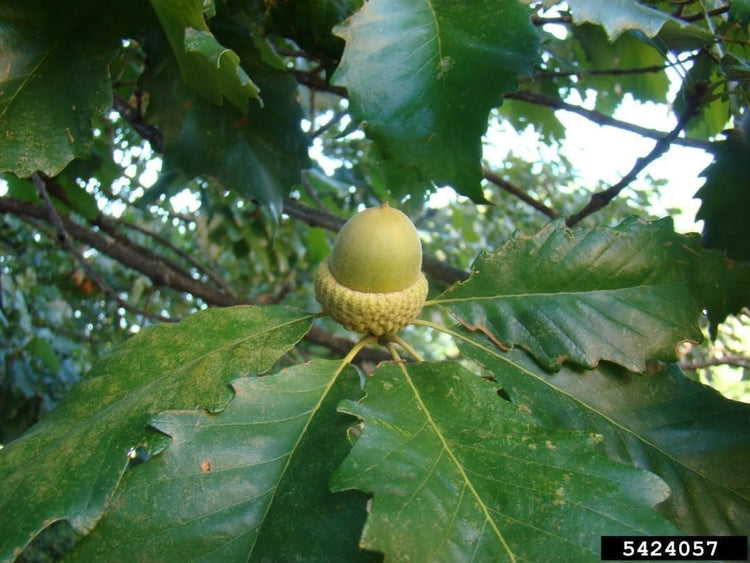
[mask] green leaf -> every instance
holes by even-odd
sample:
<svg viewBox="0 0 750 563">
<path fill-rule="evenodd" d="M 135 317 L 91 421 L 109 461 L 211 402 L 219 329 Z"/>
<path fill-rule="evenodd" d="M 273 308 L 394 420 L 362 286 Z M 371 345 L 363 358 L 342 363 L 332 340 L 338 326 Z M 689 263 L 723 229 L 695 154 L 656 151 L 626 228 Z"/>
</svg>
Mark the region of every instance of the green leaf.
<svg viewBox="0 0 750 563">
<path fill-rule="evenodd" d="M 700 304 L 706 311 L 710 325 L 709 329 L 713 340 L 717 337 L 718 325 L 725 321 L 728 315 L 740 314 L 743 308 L 750 306 L 750 262 L 741 262 L 729 259 L 724 251 L 708 250 L 702 247 L 698 235 L 684 237 L 682 245 L 690 259 L 690 266 L 687 270 L 689 283 Z"/>
<path fill-rule="evenodd" d="M 240 58 L 236 53 L 220 44 L 209 29 L 203 17 L 203 0 L 150 0 L 168 38 L 184 80 L 187 85 L 202 96 L 217 105 L 221 105 L 226 97 L 242 114 L 247 112 L 250 98 L 259 98 L 259 88 L 254 84 L 240 64 Z"/>
<path fill-rule="evenodd" d="M 38 337 L 33 337 L 26 346 L 26 350 L 41 361 L 47 369 L 54 373 L 58 371 L 60 367 L 60 361 L 53 347 L 48 341 Z"/>
<path fill-rule="evenodd" d="M 700 174 L 707 179 L 695 196 L 703 201 L 696 217 L 704 221 L 703 244 L 709 248 L 719 248 L 726 249 L 729 257 L 746 261 L 750 260 L 750 239 L 747 235 L 747 221 L 750 216 L 750 184 L 747 180 L 750 176 L 750 145 L 741 133 L 730 136 L 724 141 L 713 143 L 711 151 L 715 160 Z"/>
<path fill-rule="evenodd" d="M 263 64 L 250 36 L 242 34 L 235 28 L 222 27 L 222 40 L 242 55 L 243 64 L 252 69 L 254 77 L 268 97 L 264 108 L 252 103 L 245 116 L 232 107 L 211 104 L 185 87 L 175 69 L 171 55 L 159 36 L 152 34 L 146 44 L 146 50 L 154 64 L 148 65 L 142 85 L 151 95 L 147 119 L 161 128 L 165 143 L 163 178 L 171 179 L 178 170 L 190 178 L 200 176 L 214 181 L 219 188 L 233 191 L 248 199 L 255 199 L 269 206 L 276 216 L 280 215 L 283 201 L 293 185 L 299 183 L 301 169 L 308 167 L 307 139 L 300 129 L 302 113 L 296 98 L 296 82 L 288 73 L 278 71 Z M 153 189 L 162 191 L 163 185 L 157 184 Z"/>
<path fill-rule="evenodd" d="M 630 93 L 636 100 L 666 103 L 669 86 L 669 79 L 663 68 L 666 62 L 664 57 L 651 43 L 641 41 L 632 33 L 624 33 L 612 42 L 608 40 L 601 27 L 588 24 L 572 27 L 571 32 L 582 48 L 581 65 L 585 70 L 598 71 L 606 71 L 607 74 L 584 73 L 579 79 L 577 86 L 582 91 L 593 89 L 597 92 L 596 105 L 598 110 L 614 113 L 626 93 Z M 635 69 L 659 69 L 663 69 L 659 71 L 626 72 Z"/>
<path fill-rule="evenodd" d="M 609 0 L 605 3 L 598 0 L 569 0 L 570 9 L 574 22 L 578 24 L 588 22 L 602 26 L 612 42 L 627 31 L 639 31 L 649 38 L 653 38 L 658 35 L 672 48 L 696 48 L 713 40 L 713 35 L 707 31 L 673 17 L 665 13 L 640 3 L 636 0 Z"/>
<path fill-rule="evenodd" d="M 730 19 L 739 23 L 742 27 L 746 27 L 750 22 L 750 0 L 733 0 L 730 4 Z"/>
<path fill-rule="evenodd" d="M 112 28 L 128 19 L 122 13 L 112 14 L 111 7 L 104 7 L 95 2 L 48 2 L 38 0 L 25 2 L 7 3 L 0 9 L 2 23 L 2 40 L 0 46 L 0 136 L 3 144 L 0 153 L 0 171 L 8 171 L 25 178 L 37 170 L 51 176 L 56 175 L 74 158 L 88 154 L 93 144 L 92 120 L 112 106 L 112 96 L 108 65 L 120 51 L 119 35 Z"/>
<path fill-rule="evenodd" d="M 536 424 L 530 415 L 495 394 L 496 387 L 452 362 L 410 364 L 388 364 L 377 370 L 367 384 L 367 396 L 359 403 L 345 402 L 340 409 L 363 419 L 364 431 L 332 480 L 333 490 L 355 488 L 373 493 L 373 504 L 361 540 L 364 547 L 382 551 L 388 559 L 399 561 L 456 561 L 545 560 L 552 552 L 559 561 L 598 561 L 601 534 L 645 534 L 672 533 L 676 531 L 650 507 L 666 498 L 669 491 L 661 480 L 646 472 L 612 462 L 596 451 L 597 436 L 544 429 Z"/>
<path fill-rule="evenodd" d="M 79 544 L 71 555 L 72 560 L 89 561 L 107 559 L 163 559 L 166 553 L 179 553 L 190 560 L 202 557 L 226 561 L 267 560 L 330 560 L 353 561 L 363 558 L 357 544 L 366 515 L 366 496 L 356 492 L 333 494 L 328 491 L 328 478 L 350 449 L 346 434 L 353 420 L 335 411 L 339 401 L 361 396 L 360 379 L 352 367 L 337 376 L 341 361 L 316 360 L 270 376 L 242 378 L 232 383 L 236 396 L 223 412 L 214 415 L 201 411 L 163 412 L 152 421 L 153 426 L 171 437 L 172 442 L 162 454 L 126 473 L 109 510 L 92 533 Z"/>
<path fill-rule="evenodd" d="M 687 73 L 680 90 L 673 104 L 674 112 L 678 116 L 684 112 L 689 98 L 702 98 L 702 102 L 698 108 L 698 114 L 687 123 L 686 132 L 692 136 L 705 139 L 709 139 L 722 132 L 729 122 L 731 115 L 731 107 L 726 95 L 722 95 L 715 90 L 725 87 L 719 83 L 723 82 L 722 70 L 717 62 L 705 52 L 701 52 L 695 59 L 693 65 Z M 713 91 L 706 91 L 710 84 L 715 84 Z"/>
<path fill-rule="evenodd" d="M 322 60 L 326 70 L 332 71 L 339 60 L 344 46 L 342 40 L 331 33 L 332 28 L 361 7 L 364 0 L 338 0 L 334 2 L 327 0 L 280 0 L 264 4 L 270 33 L 291 39 L 313 58 Z"/>
<path fill-rule="evenodd" d="M 176 325 L 162 325 L 146 330 L 103 358 L 52 412 L 23 436 L 0 451 L 0 530 L 0 560 L 11 559 L 44 528 L 55 520 L 68 519 L 77 532 L 89 532 L 101 516 L 129 462 L 128 452 L 145 442 L 148 424 L 154 415 L 168 409 L 222 409 L 232 396 L 227 383 L 238 376 L 266 371 L 310 329 L 312 316 L 279 307 L 245 307 L 205 310 Z"/>
<path fill-rule="evenodd" d="M 616 362 L 634 371 L 642 371 L 648 358 L 674 360 L 676 344 L 686 340 L 700 341 L 702 337 L 697 323 L 700 307 L 691 291 L 686 272 L 686 251 L 673 231 L 671 218 L 647 224 L 633 218 L 614 228 L 568 229 L 561 220 L 551 224 L 531 238 L 518 234 L 508 241 L 500 252 L 480 255 L 472 267 L 472 277 L 448 290 L 431 303 L 444 305 L 465 326 L 485 333 L 499 346 L 506 349 L 516 346 L 526 349 L 549 370 L 557 370 L 565 360 L 592 368 L 602 359 Z"/>
<path fill-rule="evenodd" d="M 647 375 L 632 374 L 609 364 L 592 371 L 578 371 L 567 367 L 552 376 L 543 372 L 523 353 L 500 354 L 487 342 L 483 345 L 461 345 L 462 352 L 489 370 L 515 403 L 524 405 L 538 421 L 548 427 L 599 433 L 603 435 L 605 448 L 612 458 L 653 472 L 665 479 L 671 490 L 671 497 L 658 507 L 661 512 L 687 534 L 744 534 L 750 527 L 750 486 L 745 469 L 750 465 L 750 405 L 728 400 L 713 389 L 688 379 L 674 365 Z"/>
<path fill-rule="evenodd" d="M 517 87 L 517 75 L 529 72 L 537 58 L 537 35 L 530 23 L 528 9 L 515 0 L 485 0 L 469 3 L 458 3 L 445 0 L 371 0 L 357 13 L 335 29 L 335 33 L 346 40 L 346 49 L 333 81 L 347 88 L 353 115 L 364 123 L 365 132 L 379 144 L 384 155 L 416 169 L 424 181 L 450 185 L 479 203 L 484 200 L 481 188 L 481 138 L 486 129 L 489 111 L 501 103 L 503 95 Z"/>
</svg>

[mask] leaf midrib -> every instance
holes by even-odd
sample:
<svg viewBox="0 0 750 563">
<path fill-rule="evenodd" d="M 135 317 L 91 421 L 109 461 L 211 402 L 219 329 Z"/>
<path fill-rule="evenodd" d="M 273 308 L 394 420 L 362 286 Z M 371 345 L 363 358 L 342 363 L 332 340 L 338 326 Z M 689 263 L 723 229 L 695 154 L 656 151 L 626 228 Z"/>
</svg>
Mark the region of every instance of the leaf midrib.
<svg viewBox="0 0 750 563">
<path fill-rule="evenodd" d="M 479 505 L 485 517 L 485 522 L 489 523 L 502 546 L 509 556 L 511 561 L 516 562 L 514 554 L 510 548 L 484 502 L 458 459 L 452 450 L 447 440 L 432 417 L 417 388 L 409 374 L 405 364 L 399 363 L 400 368 L 408 384 L 411 389 L 416 401 L 431 428 L 440 441 L 443 449 L 448 455 L 460 474 L 465 484 Z"/>
<path fill-rule="evenodd" d="M 592 412 L 606 421 L 621 432 L 629 435 L 633 437 L 638 441 L 664 456 L 676 465 L 690 473 L 733 495 L 736 495 L 746 500 L 750 500 L 739 492 L 729 488 L 705 475 L 693 468 L 676 459 L 673 455 L 664 450 L 643 436 L 617 422 L 605 414 L 593 408 L 574 395 L 565 390 L 552 386 L 553 390 L 565 396 L 581 406 L 585 412 Z M 466 340 L 471 344 L 496 358 L 541 382 L 547 387 L 551 387 L 546 381 L 533 372 L 488 348 L 470 340 Z"/>
<path fill-rule="evenodd" d="M 435 305 L 450 305 L 456 303 L 497 300 L 512 299 L 518 299 L 542 297 L 547 298 L 574 297 L 578 298 L 582 295 L 603 294 L 612 294 L 624 291 L 647 289 L 657 289 L 673 287 L 687 287 L 689 284 L 685 281 L 673 281 L 675 282 L 654 283 L 643 285 L 636 285 L 607 289 L 595 289 L 589 290 L 567 291 L 528 293 L 499 294 L 495 295 L 463 297 L 461 298 L 438 298 L 424 302 L 425 307 Z"/>
</svg>

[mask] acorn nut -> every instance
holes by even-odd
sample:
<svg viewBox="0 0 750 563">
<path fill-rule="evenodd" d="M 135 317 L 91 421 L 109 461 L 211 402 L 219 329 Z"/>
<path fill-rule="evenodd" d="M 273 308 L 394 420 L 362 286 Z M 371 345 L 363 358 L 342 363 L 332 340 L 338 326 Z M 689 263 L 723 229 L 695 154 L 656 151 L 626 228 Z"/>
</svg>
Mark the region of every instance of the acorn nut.
<svg viewBox="0 0 750 563">
<path fill-rule="evenodd" d="M 410 219 L 400 211 L 385 204 L 380 207 L 365 209 L 346 222 L 336 237 L 330 256 L 319 267 L 316 282 L 316 297 L 326 313 L 350 331 L 378 336 L 395 333 L 410 324 L 420 312 L 425 301 L 428 289 L 427 280 L 421 271 L 422 255 L 421 245 L 416 229 Z"/>
</svg>

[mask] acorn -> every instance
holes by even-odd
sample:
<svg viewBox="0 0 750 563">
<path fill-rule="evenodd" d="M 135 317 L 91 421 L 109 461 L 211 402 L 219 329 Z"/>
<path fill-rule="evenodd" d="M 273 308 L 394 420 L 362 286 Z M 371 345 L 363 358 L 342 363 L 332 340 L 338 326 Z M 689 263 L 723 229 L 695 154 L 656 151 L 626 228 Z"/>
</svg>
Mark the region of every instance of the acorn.
<svg viewBox="0 0 750 563">
<path fill-rule="evenodd" d="M 396 333 L 411 323 L 421 311 L 428 292 L 428 282 L 421 271 L 422 247 L 415 226 L 405 214 L 385 203 L 380 207 L 366 209 L 349 219 L 338 233 L 329 256 L 319 267 L 316 282 L 316 297 L 325 312 L 346 328 L 355 332 L 377 336 Z"/>
</svg>

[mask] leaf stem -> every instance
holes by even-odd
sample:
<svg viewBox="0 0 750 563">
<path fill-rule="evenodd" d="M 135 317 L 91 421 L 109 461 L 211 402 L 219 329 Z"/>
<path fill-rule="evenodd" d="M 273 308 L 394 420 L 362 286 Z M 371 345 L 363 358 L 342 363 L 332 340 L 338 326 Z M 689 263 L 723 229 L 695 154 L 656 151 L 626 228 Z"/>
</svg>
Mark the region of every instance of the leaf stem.
<svg viewBox="0 0 750 563">
<path fill-rule="evenodd" d="M 393 341 L 387 341 L 386 343 L 386 347 L 391 354 L 393 358 L 396 362 L 402 362 L 402 358 L 399 355 L 394 345 L 393 346 Z"/>
<path fill-rule="evenodd" d="M 361 349 L 370 344 L 376 343 L 378 339 L 377 337 L 370 335 L 366 335 L 357 342 L 343 359 L 341 364 L 334 374 L 334 378 L 338 376 L 353 360 Z"/>
<path fill-rule="evenodd" d="M 425 361 L 421 355 L 410 345 L 402 338 L 396 334 L 391 334 L 386 336 L 386 341 L 388 344 L 395 343 L 402 347 L 403 349 L 411 355 L 419 362 L 423 362 Z"/>
</svg>

